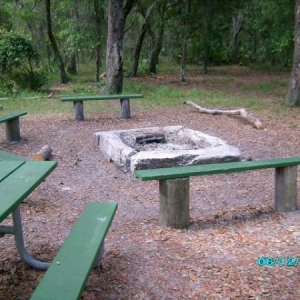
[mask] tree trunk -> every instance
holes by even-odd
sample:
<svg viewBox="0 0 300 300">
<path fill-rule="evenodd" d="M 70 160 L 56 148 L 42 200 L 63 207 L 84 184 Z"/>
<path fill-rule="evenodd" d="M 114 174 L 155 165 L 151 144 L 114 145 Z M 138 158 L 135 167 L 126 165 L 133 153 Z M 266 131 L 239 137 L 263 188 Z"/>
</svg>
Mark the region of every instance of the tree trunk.
<svg viewBox="0 0 300 300">
<path fill-rule="evenodd" d="M 191 7 L 191 0 L 187 0 L 185 4 L 185 8 L 184 27 L 184 31 L 182 47 L 181 66 L 181 71 L 180 80 L 181 82 L 185 82 L 186 81 L 185 76 L 186 65 L 187 57 L 188 38 L 189 26 L 189 18 Z"/>
<path fill-rule="evenodd" d="M 67 77 L 67 76 L 62 58 L 59 51 L 56 41 L 52 32 L 51 10 L 51 1 L 49 0 L 45 0 L 46 8 L 46 16 L 47 26 L 48 36 L 52 46 L 54 52 L 55 58 L 57 62 L 60 72 L 61 79 L 61 83 L 63 84 L 68 82 Z"/>
<path fill-rule="evenodd" d="M 76 75 L 77 75 L 77 64 L 76 57 L 75 53 L 72 53 L 70 58 L 68 60 L 67 70 L 69 74 Z"/>
<path fill-rule="evenodd" d="M 133 60 L 131 68 L 131 75 L 132 77 L 136 77 L 137 75 L 139 60 L 142 47 L 145 36 L 146 35 L 147 27 L 146 20 L 145 22 L 142 26 L 141 30 L 137 39 L 135 47 L 133 56 Z"/>
<path fill-rule="evenodd" d="M 108 0 L 108 27 L 107 46 L 106 69 L 106 81 L 105 92 L 110 94 L 117 93 L 121 93 L 123 85 L 123 39 L 124 27 L 123 4 L 123 0 Z"/>
<path fill-rule="evenodd" d="M 124 24 L 126 20 L 126 19 L 132 8 L 136 2 L 136 0 L 126 0 L 124 4 L 123 12 L 124 14 Z"/>
<path fill-rule="evenodd" d="M 70 53 L 68 58 L 67 69 L 68 73 L 74 75 L 78 75 L 77 70 L 77 61 L 76 54 L 77 50 L 75 50 L 74 46 L 70 48 L 72 48 L 72 52 Z M 80 31 L 79 20 L 79 14 L 78 9 L 79 5 L 78 0 L 75 0 L 72 8 L 70 11 L 70 16 L 74 22 L 74 25 L 76 29 L 76 33 Z"/>
<path fill-rule="evenodd" d="M 187 54 L 187 37 L 186 34 L 183 38 L 182 49 L 181 62 L 180 79 L 181 82 L 186 82 L 185 75 L 186 66 Z"/>
<path fill-rule="evenodd" d="M 160 21 L 157 37 L 156 40 L 154 36 L 153 41 L 153 47 L 151 53 L 149 67 L 149 72 L 155 74 L 156 74 L 156 67 L 159 61 L 158 59 L 160 52 L 162 48 L 163 39 L 164 31 L 164 22 L 162 21 Z"/>
<path fill-rule="evenodd" d="M 206 35 L 205 40 L 206 38 L 205 44 L 204 55 L 203 70 L 203 74 L 207 74 L 208 72 L 208 68 L 210 52 L 210 43 L 208 38 Z"/>
<path fill-rule="evenodd" d="M 101 59 L 101 48 L 99 44 L 96 49 L 96 82 L 100 83 L 100 75 Z"/>
<path fill-rule="evenodd" d="M 101 48 L 102 28 L 102 21 L 104 17 L 104 13 L 99 0 L 94 0 L 94 8 L 96 21 L 98 38 L 99 39 L 97 43 L 96 50 L 96 82 L 100 82 L 100 77 L 101 57 Z"/>
<path fill-rule="evenodd" d="M 242 27 L 243 17 L 242 13 L 239 12 L 238 15 L 233 17 L 233 47 L 232 52 L 233 50 L 232 57 L 232 61 L 233 63 L 237 61 L 238 55 L 238 35 L 240 32 Z"/>
<path fill-rule="evenodd" d="M 300 0 L 296 0 L 295 13 L 295 30 L 294 37 L 295 35 L 294 42 L 294 56 L 293 67 L 289 85 L 287 96 L 285 100 L 285 105 L 288 106 L 300 106 Z"/>
<path fill-rule="evenodd" d="M 144 17 L 144 22 L 142 26 L 141 30 L 137 39 L 134 51 L 133 60 L 131 71 L 131 76 L 137 76 L 138 67 L 140 55 L 144 39 L 147 31 L 149 27 L 150 15 L 151 17 L 152 10 L 156 2 L 155 0 L 147 11 Z"/>
</svg>

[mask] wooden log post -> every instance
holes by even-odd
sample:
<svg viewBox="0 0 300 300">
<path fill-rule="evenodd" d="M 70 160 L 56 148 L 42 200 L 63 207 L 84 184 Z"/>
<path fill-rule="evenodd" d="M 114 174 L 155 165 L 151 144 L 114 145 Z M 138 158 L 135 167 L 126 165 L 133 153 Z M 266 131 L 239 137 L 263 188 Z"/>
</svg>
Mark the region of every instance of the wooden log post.
<svg viewBox="0 0 300 300">
<path fill-rule="evenodd" d="M 275 168 L 275 210 L 278 212 L 292 212 L 297 210 L 297 166 L 292 166 L 288 167 L 283 167 Z"/>
<path fill-rule="evenodd" d="M 74 101 L 74 108 L 75 116 L 75 120 L 79 121 L 83 121 L 84 120 L 84 116 L 83 101 Z"/>
<path fill-rule="evenodd" d="M 121 117 L 124 119 L 129 119 L 131 117 L 130 112 L 130 99 L 120 99 L 121 109 Z"/>
<path fill-rule="evenodd" d="M 19 123 L 19 117 L 16 117 L 16 118 L 6 121 L 6 140 L 9 142 L 13 142 L 20 141 L 21 139 Z"/>
<path fill-rule="evenodd" d="M 168 227 L 173 227 L 177 229 L 185 228 L 189 226 L 189 178 L 180 178 L 176 179 L 159 180 L 160 206 L 160 216 L 159 221 L 160 225 Z"/>
</svg>

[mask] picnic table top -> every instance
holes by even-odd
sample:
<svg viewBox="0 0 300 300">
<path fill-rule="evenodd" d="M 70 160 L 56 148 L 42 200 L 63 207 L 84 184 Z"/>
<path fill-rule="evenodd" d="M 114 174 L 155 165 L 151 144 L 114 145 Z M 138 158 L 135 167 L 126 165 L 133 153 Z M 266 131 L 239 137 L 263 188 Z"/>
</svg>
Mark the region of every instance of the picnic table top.
<svg viewBox="0 0 300 300">
<path fill-rule="evenodd" d="M 57 164 L 55 161 L 43 161 L 45 162 L 37 161 L 0 161 L 0 223 L 11 213 L 15 210 L 18 206 L 40 183 L 53 171 Z"/>
</svg>

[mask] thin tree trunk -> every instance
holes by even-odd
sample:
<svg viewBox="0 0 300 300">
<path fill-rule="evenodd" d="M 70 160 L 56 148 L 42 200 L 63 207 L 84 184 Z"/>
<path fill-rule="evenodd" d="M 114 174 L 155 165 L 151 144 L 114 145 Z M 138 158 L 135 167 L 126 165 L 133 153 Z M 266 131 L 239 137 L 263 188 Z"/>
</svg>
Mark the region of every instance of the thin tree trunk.
<svg viewBox="0 0 300 300">
<path fill-rule="evenodd" d="M 181 62 L 180 79 L 181 82 L 186 82 L 185 74 L 186 68 L 187 52 L 187 37 L 186 34 L 183 38 L 182 49 Z"/>
<path fill-rule="evenodd" d="M 73 49 L 70 55 L 70 57 L 68 57 L 68 61 L 67 68 L 68 73 L 72 74 L 73 75 L 77 75 L 77 65 L 76 50 L 72 47 Z M 74 4 L 70 12 L 70 15 L 74 22 L 76 29 L 77 33 L 78 32 L 80 31 L 79 24 L 79 16 L 78 7 L 79 5 L 78 0 L 74 0 Z"/>
<path fill-rule="evenodd" d="M 159 55 L 161 51 L 162 47 L 164 31 L 164 23 L 162 20 L 159 25 L 158 33 L 157 35 L 157 39 L 153 38 L 153 48 L 151 52 L 149 67 L 149 72 L 152 73 L 156 74 L 156 67 L 159 62 Z"/>
<path fill-rule="evenodd" d="M 233 17 L 233 38 L 232 61 L 233 63 L 237 61 L 238 55 L 238 35 L 240 32 L 242 27 L 243 17 L 242 13 L 239 12 L 238 15 Z"/>
<path fill-rule="evenodd" d="M 162 47 L 164 34 L 165 24 L 165 15 L 167 3 L 168 2 L 164 1 L 162 2 L 158 2 L 157 7 L 157 16 L 158 20 L 157 23 L 158 23 L 157 28 L 157 32 L 156 36 L 155 33 L 150 30 L 149 31 L 151 35 L 152 45 L 152 50 L 150 56 L 149 68 L 149 72 L 152 73 L 156 74 L 156 66 L 158 65 L 159 61 L 159 55 L 161 51 Z"/>
<path fill-rule="evenodd" d="M 189 18 L 191 6 L 191 0 L 187 0 L 185 4 L 184 13 L 185 11 L 184 22 L 184 33 L 182 45 L 181 67 L 180 77 L 180 81 L 183 82 L 185 82 L 186 81 L 185 76 L 186 67 L 187 55 L 188 39 L 189 25 Z"/>
<path fill-rule="evenodd" d="M 124 14 L 124 24 L 126 20 L 126 19 L 132 8 L 136 2 L 136 0 L 126 0 L 124 4 L 123 12 Z"/>
<path fill-rule="evenodd" d="M 124 25 L 123 4 L 123 0 L 108 0 L 108 28 L 107 47 L 106 70 L 106 79 L 105 92 L 110 94 L 117 93 L 121 93 L 123 85 L 123 41 Z"/>
<path fill-rule="evenodd" d="M 131 75 L 132 77 L 136 77 L 137 75 L 139 60 L 142 47 L 143 43 L 147 30 L 147 26 L 146 21 L 142 26 L 141 30 L 138 36 L 134 50 L 132 66 L 131 67 Z"/>
<path fill-rule="evenodd" d="M 138 67 L 140 55 L 143 44 L 144 39 L 147 31 L 149 27 L 149 23 L 151 14 L 155 3 L 157 2 L 155 0 L 147 11 L 145 16 L 144 17 L 144 22 L 142 26 L 141 30 L 137 39 L 134 51 L 133 60 L 131 71 L 131 76 L 137 76 Z"/>
<path fill-rule="evenodd" d="M 59 51 L 56 41 L 52 32 L 51 10 L 51 4 L 50 0 L 45 0 L 46 8 L 46 16 L 47 26 L 48 36 L 52 46 L 57 63 L 60 71 L 61 81 L 63 84 L 68 82 L 67 77 L 67 76 L 62 58 Z"/>
<path fill-rule="evenodd" d="M 102 21 L 104 17 L 104 13 L 99 0 L 94 0 L 94 7 L 96 22 L 98 38 L 98 40 L 96 48 L 96 82 L 98 82 L 100 81 L 100 77 L 101 57 L 101 48 L 102 28 Z"/>
<path fill-rule="evenodd" d="M 75 53 L 72 53 L 70 58 L 68 60 L 67 70 L 69 74 L 76 75 L 77 75 L 77 64 L 76 57 Z"/>
<path fill-rule="evenodd" d="M 100 82 L 100 76 L 101 60 L 101 47 L 99 44 L 96 49 L 96 82 Z"/>
<path fill-rule="evenodd" d="M 293 67 L 289 85 L 287 96 L 285 100 L 285 105 L 288 106 L 300 106 L 300 0 L 296 0 L 295 13 L 295 31 L 294 36 L 295 34 L 294 49 L 294 56 Z"/>
<path fill-rule="evenodd" d="M 208 39 L 208 37 L 206 37 L 204 38 L 208 40 L 205 41 L 204 58 L 203 69 L 203 74 L 207 74 L 208 72 L 209 59 L 210 53 L 210 43 Z"/>
</svg>

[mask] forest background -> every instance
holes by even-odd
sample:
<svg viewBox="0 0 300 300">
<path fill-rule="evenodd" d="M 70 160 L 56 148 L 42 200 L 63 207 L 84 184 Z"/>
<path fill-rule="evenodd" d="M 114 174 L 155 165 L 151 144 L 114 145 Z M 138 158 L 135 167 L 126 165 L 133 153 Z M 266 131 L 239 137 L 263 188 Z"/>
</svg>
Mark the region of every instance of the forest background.
<svg viewBox="0 0 300 300">
<path fill-rule="evenodd" d="M 156 73 L 166 64 L 176 66 L 178 71 L 178 81 L 185 82 L 188 78 L 187 66 L 192 65 L 205 75 L 213 65 L 234 65 L 258 67 L 269 71 L 280 70 L 292 70 L 294 54 L 295 1 L 291 0 L 233 0 L 226 1 L 212 0 L 172 0 L 168 1 L 158 0 L 112 0 L 108 1 L 100 0 L 89 1 L 83 0 L 62 1 L 52 0 L 18 0 L 0 2 L 0 97 L 9 97 L 19 95 L 30 90 L 44 93 L 54 81 L 59 81 L 64 84 L 81 76 L 88 67 L 92 69 L 94 82 L 99 94 L 105 83 L 104 76 L 106 69 L 106 54 L 108 34 L 108 17 L 121 3 L 124 26 L 120 50 L 122 57 L 122 76 L 129 77 Z M 300 101 L 284 102 L 289 105 L 298 105 Z"/>
<path fill-rule="evenodd" d="M 1 149 L 30 159 L 46 143 L 52 146 L 54 159 L 59 164 L 49 179 L 23 203 L 23 221 L 30 252 L 42 260 L 52 261 L 86 204 L 92 201 L 118 201 L 118 211 L 107 238 L 105 259 L 100 270 L 93 270 L 83 295 L 84 299 L 203 299 L 207 298 L 266 299 L 300 299 L 299 266 L 260 267 L 257 262 L 259 257 L 299 257 L 299 210 L 292 214 L 279 214 L 273 210 L 273 170 L 239 173 L 220 177 L 194 178 L 191 187 L 191 225 L 188 230 L 179 231 L 161 227 L 158 223 L 157 182 L 144 183 L 110 163 L 91 144 L 92 133 L 98 131 L 180 125 L 217 136 L 240 149 L 243 158 L 262 159 L 299 155 L 300 123 L 299 109 L 286 101 L 292 69 L 296 66 L 294 50 L 300 0 L 243 0 L 196 0 L 142 0 L 138 1 L 126 0 L 72 0 L 1 0 L 0 5 L 0 104 L 1 114 L 15 110 L 24 110 L 29 113 L 21 119 L 22 143 L 10 144 L 5 141 L 4 125 L 0 127 Z M 84 105 L 86 122 L 75 122 L 72 113 L 72 103 L 61 104 L 61 95 L 89 95 L 101 93 L 106 86 L 108 26 L 111 9 L 115 3 L 120 4 L 123 22 L 122 55 L 123 92 L 142 93 L 145 98 L 132 102 L 132 118 L 128 120 L 120 119 L 119 101 L 90 101 Z M 0 299 L 29 299 L 44 273 L 30 268 L 23 264 L 15 248 L 13 237 L 5 235 L 0 242 Z M 263 122 L 264 130 L 257 130 L 235 117 L 200 114 L 191 107 L 182 105 L 187 99 L 209 108 L 229 108 L 244 107 Z"/>
</svg>

